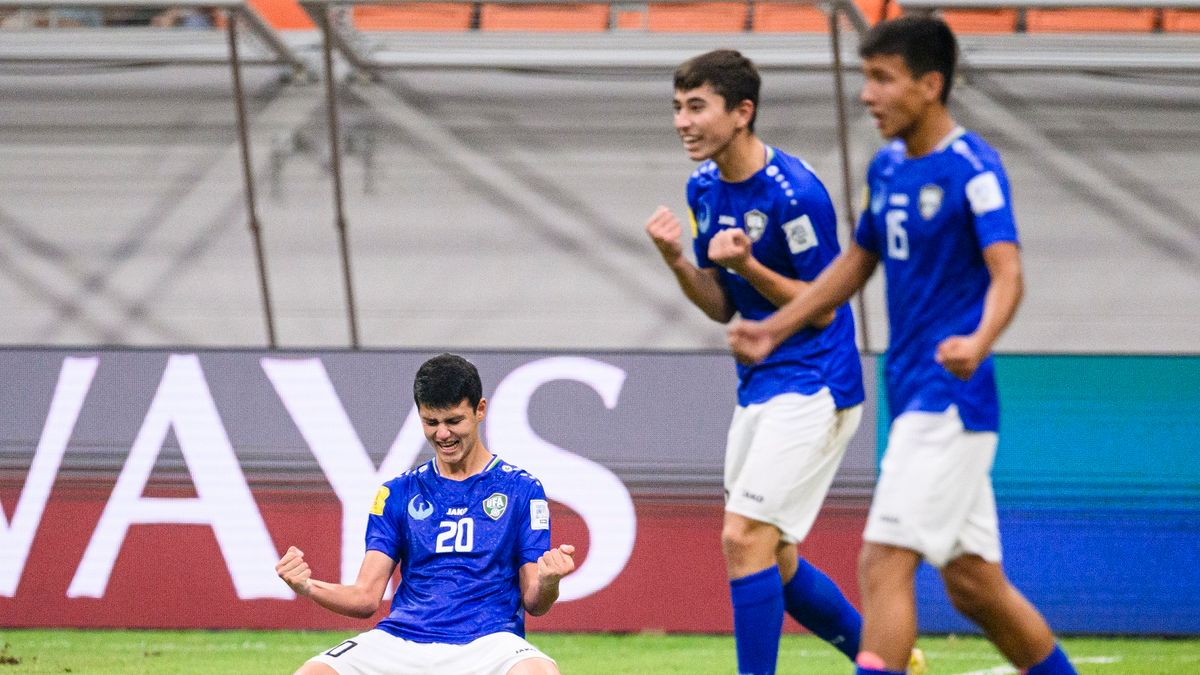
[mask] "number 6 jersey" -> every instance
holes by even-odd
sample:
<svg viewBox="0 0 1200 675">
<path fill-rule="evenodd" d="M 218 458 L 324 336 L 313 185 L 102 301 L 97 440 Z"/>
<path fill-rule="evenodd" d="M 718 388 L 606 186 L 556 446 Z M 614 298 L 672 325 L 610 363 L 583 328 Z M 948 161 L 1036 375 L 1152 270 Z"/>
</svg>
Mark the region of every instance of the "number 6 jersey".
<svg viewBox="0 0 1200 675">
<path fill-rule="evenodd" d="M 928 155 L 907 158 L 905 145 L 897 139 L 880 150 L 868 169 L 868 198 L 855 235 L 857 244 L 882 258 L 886 275 L 890 332 L 886 376 L 891 417 L 910 411 L 941 412 L 955 404 L 966 429 L 973 431 L 997 431 L 999 414 L 992 359 L 989 355 L 969 381 L 962 382 L 935 362 L 936 347 L 946 336 L 971 334 L 980 322 L 990 277 L 981 251 L 996 242 L 1018 242 L 1006 175 L 996 151 L 977 135 L 957 127 Z"/>
<path fill-rule="evenodd" d="M 440 476 L 434 459 L 380 486 L 371 509 L 366 532 L 366 549 L 379 551 L 400 562 L 401 580 L 388 615 L 377 627 L 395 636 L 414 641 L 465 644 L 490 633 L 510 632 L 524 637 L 524 611 L 520 599 L 519 570 L 526 563 L 535 562 L 550 546 L 550 523 L 548 503 L 541 483 L 528 473 L 495 457 L 482 472 L 460 482 Z"/>
</svg>

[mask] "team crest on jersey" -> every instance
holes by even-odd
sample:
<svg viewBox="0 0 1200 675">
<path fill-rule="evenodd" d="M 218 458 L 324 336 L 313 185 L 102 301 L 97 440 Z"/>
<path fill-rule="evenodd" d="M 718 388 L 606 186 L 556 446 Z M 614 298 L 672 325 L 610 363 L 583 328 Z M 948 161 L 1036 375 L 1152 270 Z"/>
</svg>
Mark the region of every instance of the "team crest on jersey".
<svg viewBox="0 0 1200 675">
<path fill-rule="evenodd" d="M 943 189 L 939 186 L 935 184 L 928 184 L 921 187 L 918 197 L 918 205 L 920 213 L 925 220 L 931 219 L 938 211 L 942 204 L 944 193 Z"/>
<path fill-rule="evenodd" d="M 415 520 L 423 520 L 429 517 L 434 512 L 434 507 L 423 499 L 422 495 L 418 494 L 413 496 L 409 502 L 407 507 L 409 516 Z"/>
<path fill-rule="evenodd" d="M 767 215 L 756 209 L 744 213 L 744 221 L 747 234 L 752 242 L 757 242 L 762 236 L 765 231 L 768 220 Z"/>
<path fill-rule="evenodd" d="M 483 508 L 485 513 L 493 520 L 497 520 L 502 516 L 506 509 L 508 500 L 507 496 L 501 493 L 494 493 L 483 501 Z"/>
</svg>

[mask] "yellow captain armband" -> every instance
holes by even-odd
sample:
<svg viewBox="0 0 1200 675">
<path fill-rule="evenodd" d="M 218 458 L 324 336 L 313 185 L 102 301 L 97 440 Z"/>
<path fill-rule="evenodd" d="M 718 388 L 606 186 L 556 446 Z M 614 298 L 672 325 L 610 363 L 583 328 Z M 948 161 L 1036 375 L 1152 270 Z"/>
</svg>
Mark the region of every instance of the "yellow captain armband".
<svg viewBox="0 0 1200 675">
<path fill-rule="evenodd" d="M 860 212 L 865 211 L 869 208 L 870 200 L 870 190 L 868 186 L 864 186 L 861 193 Z"/>
<path fill-rule="evenodd" d="M 693 212 L 689 207 L 688 212 L 689 221 L 691 226 L 692 239 L 698 238 L 698 225 L 695 217 Z"/>
<path fill-rule="evenodd" d="M 389 488 L 385 486 L 381 486 L 376 493 L 371 507 L 370 512 L 373 515 L 382 516 L 386 502 L 390 494 Z"/>
</svg>

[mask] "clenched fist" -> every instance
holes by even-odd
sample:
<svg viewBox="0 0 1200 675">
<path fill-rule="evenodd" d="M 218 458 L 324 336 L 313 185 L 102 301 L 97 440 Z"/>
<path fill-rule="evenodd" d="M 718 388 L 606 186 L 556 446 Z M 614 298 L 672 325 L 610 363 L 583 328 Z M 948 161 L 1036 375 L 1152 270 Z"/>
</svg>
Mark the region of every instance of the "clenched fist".
<svg viewBox="0 0 1200 675">
<path fill-rule="evenodd" d="M 539 579 L 545 582 L 557 583 L 562 578 L 574 571 L 575 565 L 572 555 L 575 551 L 575 546 L 568 544 L 562 544 L 556 548 L 548 550 L 537 561 L 537 572 Z"/>
<path fill-rule="evenodd" d="M 645 229 L 666 263 L 670 265 L 678 261 L 683 255 L 683 248 L 681 240 L 683 229 L 681 224 L 674 214 L 665 206 L 659 206 L 645 224 Z"/>
<path fill-rule="evenodd" d="M 275 566 L 276 573 L 298 595 L 307 596 L 310 591 L 310 585 L 311 571 L 308 564 L 303 559 L 303 551 L 292 545 Z"/>
<path fill-rule="evenodd" d="M 728 228 L 717 233 L 710 241 L 707 256 L 714 263 L 740 273 L 746 261 L 750 258 L 752 242 L 749 237 L 742 229 Z"/>
</svg>

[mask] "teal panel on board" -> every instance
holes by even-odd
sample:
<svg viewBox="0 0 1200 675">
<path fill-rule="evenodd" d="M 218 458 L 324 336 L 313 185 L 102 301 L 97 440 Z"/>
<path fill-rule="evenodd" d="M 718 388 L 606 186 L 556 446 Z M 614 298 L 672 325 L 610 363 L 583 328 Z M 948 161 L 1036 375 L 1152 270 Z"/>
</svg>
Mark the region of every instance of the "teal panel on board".
<svg viewBox="0 0 1200 675">
<path fill-rule="evenodd" d="M 1002 355 L 995 357 L 1001 404 L 1000 450 L 992 473 L 997 496 L 1002 505 L 1063 507 L 1114 506 L 1200 510 L 1200 356 L 1039 355 Z M 881 414 L 879 441 L 881 453 L 886 441 L 886 414 Z M 881 407 L 887 393 L 879 387 Z"/>
</svg>

